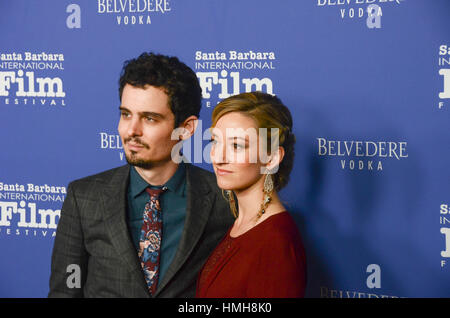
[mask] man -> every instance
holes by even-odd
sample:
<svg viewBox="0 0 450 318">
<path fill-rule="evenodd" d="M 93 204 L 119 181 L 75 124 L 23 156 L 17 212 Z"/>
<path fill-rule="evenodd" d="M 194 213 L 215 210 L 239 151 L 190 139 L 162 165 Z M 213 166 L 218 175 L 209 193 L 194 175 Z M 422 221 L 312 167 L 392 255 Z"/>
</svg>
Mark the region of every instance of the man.
<svg viewBox="0 0 450 318">
<path fill-rule="evenodd" d="M 176 163 L 172 158 L 172 149 L 180 141 L 171 136 L 175 128 L 181 132 L 178 137 L 183 140 L 191 137 L 195 130 L 201 104 L 201 90 L 195 73 L 177 58 L 145 53 L 125 63 L 119 82 L 120 110 L 119 132 L 128 164 L 123 166 L 69 183 L 67 196 L 62 208 L 53 250 L 49 297 L 194 297 L 198 272 L 210 253 L 214 249 L 233 221 L 225 201 L 222 197 L 213 174 L 187 163 Z M 76 280 L 77 268 L 80 275 L 78 285 Z"/>
</svg>

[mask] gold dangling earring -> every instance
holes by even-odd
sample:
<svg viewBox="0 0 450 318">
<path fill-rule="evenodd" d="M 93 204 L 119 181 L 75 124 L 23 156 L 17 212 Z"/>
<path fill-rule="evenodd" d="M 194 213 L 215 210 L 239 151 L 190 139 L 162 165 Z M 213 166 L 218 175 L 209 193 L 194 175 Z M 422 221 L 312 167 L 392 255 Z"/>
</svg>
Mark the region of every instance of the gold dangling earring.
<svg viewBox="0 0 450 318">
<path fill-rule="evenodd" d="M 225 191 L 222 188 L 222 194 L 223 196 L 229 203 L 230 208 L 233 216 L 236 218 L 238 217 L 238 213 L 236 207 L 236 205 L 233 192 L 232 190 L 225 190 Z M 225 196 L 224 192 L 227 194 Z"/>
<path fill-rule="evenodd" d="M 264 214 L 266 209 L 268 205 L 271 202 L 272 198 L 272 194 L 274 187 L 273 178 L 271 174 L 270 173 L 266 173 L 263 190 L 264 195 L 263 197 L 263 201 L 261 205 L 260 210 L 257 215 L 257 220 Z"/>
</svg>

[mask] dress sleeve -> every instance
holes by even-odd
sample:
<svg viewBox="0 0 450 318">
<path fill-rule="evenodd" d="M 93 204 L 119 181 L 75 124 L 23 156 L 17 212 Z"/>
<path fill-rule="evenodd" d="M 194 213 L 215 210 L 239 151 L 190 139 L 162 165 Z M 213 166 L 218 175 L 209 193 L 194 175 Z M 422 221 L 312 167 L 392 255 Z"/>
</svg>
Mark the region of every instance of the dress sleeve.
<svg viewBox="0 0 450 318">
<path fill-rule="evenodd" d="M 274 236 L 270 241 L 265 243 L 259 254 L 259 256 L 255 263 L 254 269 L 250 275 L 247 291 L 247 297 L 252 298 L 299 298 L 304 297 L 306 282 L 306 266 L 304 248 L 299 238 L 282 235 Z"/>
</svg>

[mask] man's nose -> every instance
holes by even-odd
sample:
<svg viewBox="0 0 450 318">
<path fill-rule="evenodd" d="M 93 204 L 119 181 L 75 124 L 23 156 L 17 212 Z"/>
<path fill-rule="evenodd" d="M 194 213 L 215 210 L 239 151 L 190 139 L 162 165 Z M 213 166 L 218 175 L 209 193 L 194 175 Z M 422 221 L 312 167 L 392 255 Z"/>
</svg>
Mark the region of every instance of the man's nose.
<svg viewBox="0 0 450 318">
<path fill-rule="evenodd" d="M 133 136 L 141 136 L 142 134 L 142 126 L 140 121 L 138 118 L 134 118 L 129 121 L 128 130 L 128 134 L 130 137 Z"/>
</svg>

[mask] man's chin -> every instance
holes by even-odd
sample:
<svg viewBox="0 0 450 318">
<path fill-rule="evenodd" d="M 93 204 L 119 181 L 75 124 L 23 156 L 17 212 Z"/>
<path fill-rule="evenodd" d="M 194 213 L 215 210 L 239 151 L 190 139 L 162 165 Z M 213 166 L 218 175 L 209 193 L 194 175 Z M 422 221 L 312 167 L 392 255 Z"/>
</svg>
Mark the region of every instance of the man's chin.
<svg viewBox="0 0 450 318">
<path fill-rule="evenodd" d="M 141 158 L 137 158 L 136 156 L 132 155 L 127 155 L 125 156 L 128 163 L 128 164 L 133 165 L 133 166 L 142 168 L 147 169 L 151 168 L 153 165 L 151 161 L 145 160 Z"/>
</svg>

